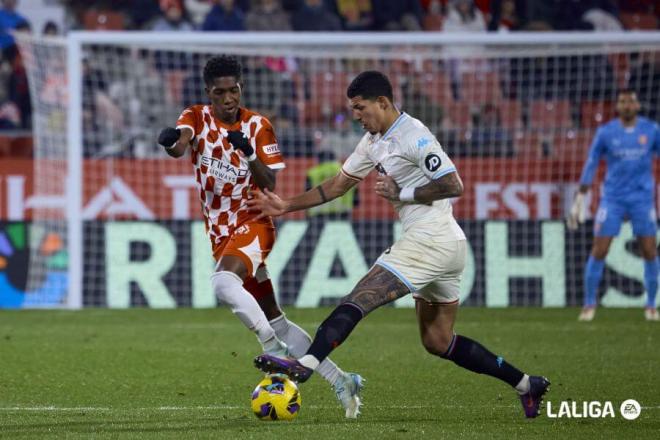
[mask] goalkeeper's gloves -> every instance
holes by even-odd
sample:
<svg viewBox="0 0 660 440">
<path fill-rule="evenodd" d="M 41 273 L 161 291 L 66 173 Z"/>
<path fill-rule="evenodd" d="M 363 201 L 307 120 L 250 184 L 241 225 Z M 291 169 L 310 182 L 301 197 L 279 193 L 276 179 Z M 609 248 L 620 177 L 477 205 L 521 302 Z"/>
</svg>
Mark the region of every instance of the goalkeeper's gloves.
<svg viewBox="0 0 660 440">
<path fill-rule="evenodd" d="M 250 145 L 248 138 L 244 136 L 243 132 L 236 130 L 228 131 L 227 139 L 232 145 L 236 149 L 238 149 L 243 152 L 246 157 L 248 161 L 252 161 L 256 159 L 255 149 Z"/>
<path fill-rule="evenodd" d="M 165 148 L 170 149 L 174 147 L 176 143 L 179 139 L 181 134 L 181 131 L 182 130 L 170 127 L 165 127 L 160 133 L 158 139 L 158 143 Z"/>
<path fill-rule="evenodd" d="M 573 202 L 566 220 L 567 226 L 569 230 L 576 230 L 580 224 L 585 222 L 585 194 L 581 192 L 577 192 Z"/>
</svg>

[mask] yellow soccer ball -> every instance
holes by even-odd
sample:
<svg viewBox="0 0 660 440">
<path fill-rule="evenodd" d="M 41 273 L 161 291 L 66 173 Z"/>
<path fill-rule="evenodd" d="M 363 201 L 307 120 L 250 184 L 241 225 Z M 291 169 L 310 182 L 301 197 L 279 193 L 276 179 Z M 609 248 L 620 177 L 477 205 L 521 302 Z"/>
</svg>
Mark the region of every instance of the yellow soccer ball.
<svg viewBox="0 0 660 440">
<path fill-rule="evenodd" d="M 268 421 L 281 420 L 289 421 L 295 419 L 300 411 L 301 405 L 301 397 L 297 385 L 286 376 L 279 374 L 272 374 L 266 376 L 256 387 L 252 394 L 251 404 L 253 412 L 257 418 Z"/>
</svg>

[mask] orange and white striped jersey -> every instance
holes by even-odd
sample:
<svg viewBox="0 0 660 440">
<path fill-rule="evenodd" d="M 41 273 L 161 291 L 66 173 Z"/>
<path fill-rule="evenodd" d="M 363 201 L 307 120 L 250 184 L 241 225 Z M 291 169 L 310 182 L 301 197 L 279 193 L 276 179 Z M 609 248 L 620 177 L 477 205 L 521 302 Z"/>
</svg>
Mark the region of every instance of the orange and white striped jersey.
<svg viewBox="0 0 660 440">
<path fill-rule="evenodd" d="M 240 108 L 237 122 L 230 125 L 224 123 L 215 117 L 211 105 L 193 105 L 182 112 L 177 122 L 177 128 L 190 128 L 194 134 L 191 143 L 191 158 L 194 168 L 207 232 L 213 244 L 219 243 L 223 238 L 232 234 L 236 228 L 255 215 L 248 213 L 246 202 L 248 198 L 248 191 L 257 189 L 244 154 L 229 143 L 227 139 L 227 131 L 240 130 L 247 136 L 259 159 L 271 169 L 281 169 L 285 166 L 272 125 L 266 117 L 244 108 Z"/>
</svg>

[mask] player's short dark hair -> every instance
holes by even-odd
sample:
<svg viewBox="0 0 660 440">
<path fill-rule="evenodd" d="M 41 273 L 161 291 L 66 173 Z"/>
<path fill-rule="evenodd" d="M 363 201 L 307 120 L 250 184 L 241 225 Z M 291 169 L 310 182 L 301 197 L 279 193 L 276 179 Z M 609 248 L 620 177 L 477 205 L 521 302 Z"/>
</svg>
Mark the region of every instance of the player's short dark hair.
<svg viewBox="0 0 660 440">
<path fill-rule="evenodd" d="M 393 95 L 392 86 L 387 76 L 378 71 L 364 71 L 354 78 L 348 87 L 346 94 L 349 99 L 360 95 L 363 99 L 373 100 L 381 96 L 388 98 L 392 103 L 393 99 Z"/>
<path fill-rule="evenodd" d="M 206 64 L 203 71 L 203 77 L 204 81 L 208 86 L 212 83 L 214 79 L 219 77 L 234 76 L 239 81 L 241 80 L 242 72 L 242 66 L 237 57 L 225 55 L 215 56 L 209 59 Z"/>
</svg>

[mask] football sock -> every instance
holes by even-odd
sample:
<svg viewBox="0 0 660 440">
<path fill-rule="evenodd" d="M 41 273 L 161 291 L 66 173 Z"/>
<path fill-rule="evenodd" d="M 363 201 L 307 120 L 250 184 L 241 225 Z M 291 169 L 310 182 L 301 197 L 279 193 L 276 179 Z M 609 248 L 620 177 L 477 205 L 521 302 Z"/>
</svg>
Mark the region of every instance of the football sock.
<svg viewBox="0 0 660 440">
<path fill-rule="evenodd" d="M 494 355 L 479 343 L 464 336 L 454 335 L 447 351 L 441 357 L 448 359 L 460 366 L 476 373 L 489 375 L 497 378 L 509 384 L 513 387 L 517 387 L 520 383 L 524 375 L 523 373 L 505 361 L 502 357 Z"/>
<path fill-rule="evenodd" d="M 312 343 L 307 352 L 308 355 L 311 355 L 319 361 L 323 361 L 329 354 L 333 350 L 345 340 L 364 315 L 361 309 L 356 306 L 349 303 L 345 303 L 338 306 L 319 327 Z"/>
<path fill-rule="evenodd" d="M 270 353 L 283 353 L 286 348 L 276 336 L 275 332 L 270 325 L 264 313 L 253 296 L 243 287 L 243 282 L 240 277 L 232 272 L 227 271 L 215 272 L 211 277 L 212 288 L 219 301 L 227 305 L 245 326 L 255 333 L 265 352 Z"/>
<path fill-rule="evenodd" d="M 658 259 L 656 258 L 653 260 L 644 260 L 644 284 L 647 292 L 647 296 L 646 307 L 652 308 L 656 308 L 656 297 L 658 286 Z"/>
<path fill-rule="evenodd" d="M 304 355 L 311 344 L 312 340 L 308 333 L 292 321 L 288 320 L 284 314 L 270 321 L 270 324 L 279 339 L 286 343 L 291 356 L 298 358 Z M 339 377 L 343 372 L 337 365 L 328 358 L 327 358 L 314 369 L 332 385 L 334 385 Z"/>
<path fill-rule="evenodd" d="M 520 381 L 515 387 L 516 391 L 520 394 L 525 394 L 529 391 L 530 387 L 529 376 L 525 373 Z"/>
<path fill-rule="evenodd" d="M 319 360 L 312 355 L 307 354 L 307 355 L 302 356 L 298 361 L 299 363 L 307 368 L 314 370 L 320 365 Z"/>
<path fill-rule="evenodd" d="M 597 260 L 591 255 L 590 255 L 585 268 L 584 275 L 584 307 L 593 307 L 597 305 L 597 298 L 598 288 L 603 274 L 604 266 L 604 260 Z"/>
</svg>

